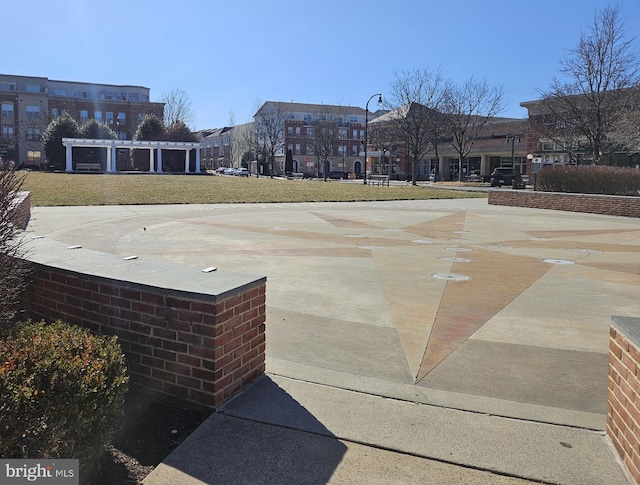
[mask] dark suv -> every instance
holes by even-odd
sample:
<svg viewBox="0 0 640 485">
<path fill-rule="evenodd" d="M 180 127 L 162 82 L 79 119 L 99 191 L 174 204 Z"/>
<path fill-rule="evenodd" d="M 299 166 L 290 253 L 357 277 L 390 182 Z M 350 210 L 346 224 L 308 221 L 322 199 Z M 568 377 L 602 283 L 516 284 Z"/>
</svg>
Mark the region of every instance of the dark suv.
<svg viewBox="0 0 640 485">
<path fill-rule="evenodd" d="M 493 187 L 497 186 L 500 187 L 503 185 L 512 185 L 513 177 L 514 177 L 510 168 L 495 168 L 490 177 L 490 185 Z"/>
</svg>

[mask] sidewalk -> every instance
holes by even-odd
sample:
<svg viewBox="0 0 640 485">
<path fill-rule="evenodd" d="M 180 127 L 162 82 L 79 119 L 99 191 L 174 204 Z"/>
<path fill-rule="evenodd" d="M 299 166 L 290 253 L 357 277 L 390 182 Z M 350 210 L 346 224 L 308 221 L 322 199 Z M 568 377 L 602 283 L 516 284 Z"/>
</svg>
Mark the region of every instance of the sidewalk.
<svg viewBox="0 0 640 485">
<path fill-rule="evenodd" d="M 199 483 L 248 484 L 298 483 L 303 484 L 339 483 L 358 484 L 414 483 L 427 484 L 511 484 L 536 483 L 624 485 L 629 483 L 601 432 L 515 420 L 389 399 L 269 375 L 263 377 L 248 390 L 214 414 L 143 481 L 146 485 L 193 484 Z"/>
<path fill-rule="evenodd" d="M 307 483 L 387 483 L 385 472 L 401 483 L 434 483 L 455 483 L 455 478 L 479 473 L 458 483 L 498 483 L 520 477 L 545 483 L 627 483 L 604 437 L 607 385 L 609 329 L 612 315 L 640 316 L 640 222 L 636 219 L 488 205 L 486 199 L 455 199 L 451 200 L 286 204 L 34 208 L 29 230 L 46 237 L 100 251 L 267 276 L 267 377 L 223 408 L 148 477 L 148 483 L 160 483 L 171 470 L 211 483 L 268 483 L 294 482 Z M 419 474 L 435 468 L 450 475 L 443 481 Z M 228 460 L 246 452 L 263 460 L 256 471 L 249 456 Z M 307 469 L 316 453 L 324 460 L 317 468 Z"/>
</svg>

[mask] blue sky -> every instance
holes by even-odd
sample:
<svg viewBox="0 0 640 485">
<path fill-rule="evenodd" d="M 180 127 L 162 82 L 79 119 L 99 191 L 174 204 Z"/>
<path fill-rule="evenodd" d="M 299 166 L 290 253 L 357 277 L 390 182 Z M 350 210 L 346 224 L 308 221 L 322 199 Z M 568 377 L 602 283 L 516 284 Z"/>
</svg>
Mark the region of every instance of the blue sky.
<svg viewBox="0 0 640 485">
<path fill-rule="evenodd" d="M 444 77 L 460 83 L 472 77 L 503 86 L 506 108 L 502 116 L 525 117 L 527 112 L 518 103 L 537 98 L 559 72 L 559 61 L 577 45 L 580 32 L 589 28 L 595 10 L 617 3 L 600 0 L 390 0 L 221 0 L 115 0 L 100 2 L 92 0 L 36 0 L 9 2 L 2 7 L 3 20 L 0 32 L 0 73 L 44 76 L 53 79 L 102 83 L 143 85 L 151 89 L 151 101 L 158 101 L 162 95 L 178 88 L 189 95 L 196 118 L 194 130 L 249 122 L 258 103 L 270 100 L 363 106 L 372 94 L 389 92 L 396 73 L 417 69 L 440 70 Z M 640 0 L 618 0 L 630 38 L 636 38 L 635 48 L 640 57 Z"/>
</svg>

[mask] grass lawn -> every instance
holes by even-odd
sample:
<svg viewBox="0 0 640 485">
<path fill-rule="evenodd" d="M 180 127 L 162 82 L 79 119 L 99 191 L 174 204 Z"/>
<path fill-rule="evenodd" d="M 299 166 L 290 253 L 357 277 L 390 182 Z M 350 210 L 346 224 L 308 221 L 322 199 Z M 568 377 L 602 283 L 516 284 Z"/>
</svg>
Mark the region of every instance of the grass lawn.
<svg viewBox="0 0 640 485">
<path fill-rule="evenodd" d="M 27 172 L 22 188 L 31 192 L 31 206 L 66 206 L 160 204 L 200 204 L 233 203 L 360 201 L 389 200 L 402 200 L 485 197 L 486 193 L 460 191 L 407 185 L 403 186 L 376 187 L 354 182 L 348 183 L 318 180 L 287 180 L 266 178 L 217 176 L 132 174 L 79 174 Z"/>
</svg>

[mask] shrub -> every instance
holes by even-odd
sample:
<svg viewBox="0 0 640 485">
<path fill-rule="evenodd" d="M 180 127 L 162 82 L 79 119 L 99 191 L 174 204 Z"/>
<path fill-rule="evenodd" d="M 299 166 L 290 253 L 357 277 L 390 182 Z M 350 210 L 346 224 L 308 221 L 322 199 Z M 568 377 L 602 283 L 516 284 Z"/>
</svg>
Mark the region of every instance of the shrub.
<svg viewBox="0 0 640 485">
<path fill-rule="evenodd" d="M 58 322 L 51 324 L 40 322 L 19 323 L 3 329 L 0 335 L 0 455 L 4 458 L 60 458 L 79 459 L 81 469 L 89 470 L 108 444 L 115 429 L 117 418 L 123 414 L 128 379 L 124 357 L 115 337 L 93 336 L 87 329 Z"/>
<path fill-rule="evenodd" d="M 541 191 L 613 195 L 640 196 L 640 169 L 604 166 L 565 166 L 545 169 L 538 173 L 536 183 L 537 189 Z"/>
<path fill-rule="evenodd" d="M 13 322 L 20 302 L 22 292 L 27 286 L 30 273 L 30 267 L 24 259 L 25 251 L 23 240 L 19 237 L 20 233 L 19 222 L 20 218 L 18 200 L 19 192 L 25 177 L 14 170 L 0 168 L 0 327 L 8 323 Z"/>
</svg>

